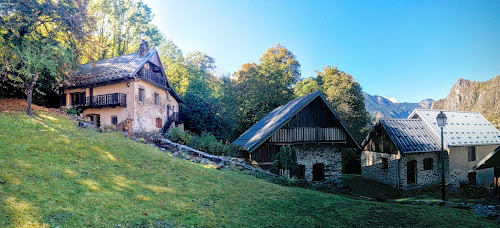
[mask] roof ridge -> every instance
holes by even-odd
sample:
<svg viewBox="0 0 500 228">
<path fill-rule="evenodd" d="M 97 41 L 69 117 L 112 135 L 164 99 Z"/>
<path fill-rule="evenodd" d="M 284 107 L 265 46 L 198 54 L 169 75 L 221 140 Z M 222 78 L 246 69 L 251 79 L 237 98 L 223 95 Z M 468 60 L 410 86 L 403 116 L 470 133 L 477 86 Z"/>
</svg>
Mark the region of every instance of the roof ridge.
<svg viewBox="0 0 500 228">
<path fill-rule="evenodd" d="M 80 65 L 82 66 L 90 64 L 96 64 L 102 61 L 115 59 L 116 58 L 123 57 L 136 54 L 139 54 L 139 52 L 136 52 L 132 53 L 116 56 L 111 57 L 103 59 L 100 59 L 94 62 L 91 62 Z M 153 53 L 153 51 L 157 51 L 156 49 L 152 49 L 145 55 L 141 57 L 143 57 L 147 56 L 151 53 Z"/>
<path fill-rule="evenodd" d="M 470 113 L 481 114 L 480 112 L 472 111 L 453 110 L 437 109 L 427 109 L 421 108 L 417 108 L 413 111 L 434 111 L 438 112 L 442 111 L 445 112 L 449 112 L 466 113 Z"/>
</svg>

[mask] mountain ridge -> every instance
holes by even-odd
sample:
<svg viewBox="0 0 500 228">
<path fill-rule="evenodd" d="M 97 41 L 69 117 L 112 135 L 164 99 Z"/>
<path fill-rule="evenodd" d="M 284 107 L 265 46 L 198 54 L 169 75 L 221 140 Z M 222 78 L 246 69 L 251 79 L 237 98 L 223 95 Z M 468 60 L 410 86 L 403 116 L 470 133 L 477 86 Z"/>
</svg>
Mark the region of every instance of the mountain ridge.
<svg viewBox="0 0 500 228">
<path fill-rule="evenodd" d="M 459 78 L 446 98 L 438 100 L 432 105 L 431 109 L 439 109 L 463 111 L 472 111 L 479 112 L 487 118 L 492 124 L 498 128 L 500 128 L 500 75 L 499 75 L 487 81 L 474 81 L 462 78 Z"/>
<path fill-rule="evenodd" d="M 434 100 L 429 98 L 417 103 L 404 102 L 400 102 L 395 98 L 388 98 L 383 96 L 377 95 L 372 95 L 362 92 L 365 102 L 365 107 L 368 112 L 377 120 L 384 118 L 407 118 L 411 113 L 414 109 L 419 108 L 430 109 L 434 101 Z"/>
</svg>

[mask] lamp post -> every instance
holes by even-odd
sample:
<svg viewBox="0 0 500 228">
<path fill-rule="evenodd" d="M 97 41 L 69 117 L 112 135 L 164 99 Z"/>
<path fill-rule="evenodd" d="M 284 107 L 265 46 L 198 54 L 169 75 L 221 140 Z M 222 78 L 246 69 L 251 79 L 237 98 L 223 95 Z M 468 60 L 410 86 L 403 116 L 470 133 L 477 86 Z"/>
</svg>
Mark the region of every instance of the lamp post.
<svg viewBox="0 0 500 228">
<path fill-rule="evenodd" d="M 447 120 L 447 118 L 445 114 L 444 114 L 442 110 L 437 116 L 436 121 L 437 119 L 437 124 L 441 129 L 441 178 L 442 196 L 442 200 L 445 201 L 446 201 L 445 190 L 445 165 L 444 156 L 443 129 L 446 124 Z"/>
</svg>

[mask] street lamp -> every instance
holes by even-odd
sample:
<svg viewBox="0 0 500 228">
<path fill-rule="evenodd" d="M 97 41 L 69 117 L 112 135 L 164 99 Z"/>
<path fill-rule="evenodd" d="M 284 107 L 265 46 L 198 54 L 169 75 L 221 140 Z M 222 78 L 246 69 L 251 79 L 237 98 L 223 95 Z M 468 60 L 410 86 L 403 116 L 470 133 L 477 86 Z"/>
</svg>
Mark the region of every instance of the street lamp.
<svg viewBox="0 0 500 228">
<path fill-rule="evenodd" d="M 442 200 L 445 201 L 446 201 L 445 192 L 445 171 L 444 152 L 443 133 L 443 129 L 446 124 L 447 120 L 447 118 L 445 114 L 444 114 L 442 110 L 437 116 L 436 121 L 437 119 L 437 124 L 441 129 L 441 173 L 442 179 L 441 177 L 442 193 Z"/>
</svg>

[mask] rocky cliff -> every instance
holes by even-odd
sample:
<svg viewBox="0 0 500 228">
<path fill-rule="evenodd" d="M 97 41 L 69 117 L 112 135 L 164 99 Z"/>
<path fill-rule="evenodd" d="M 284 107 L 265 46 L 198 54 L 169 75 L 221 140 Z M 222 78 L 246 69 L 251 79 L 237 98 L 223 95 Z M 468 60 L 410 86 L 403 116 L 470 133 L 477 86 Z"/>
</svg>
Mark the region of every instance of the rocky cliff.
<svg viewBox="0 0 500 228">
<path fill-rule="evenodd" d="M 432 109 L 456 110 L 465 111 L 474 111 L 482 113 L 486 118 L 498 128 L 500 128 L 500 75 L 488 81 L 484 82 L 471 81 L 466 79 L 459 79 L 455 85 L 452 88 L 449 94 L 446 98 L 437 101 L 432 105 Z"/>
<path fill-rule="evenodd" d="M 434 101 L 435 100 L 430 99 L 426 99 L 419 103 L 401 103 L 397 102 L 397 100 L 375 95 L 370 95 L 364 92 L 363 94 L 365 101 L 365 106 L 368 112 L 377 120 L 381 118 L 407 118 L 412 111 L 417 108 L 422 108 L 429 109 Z"/>
</svg>

